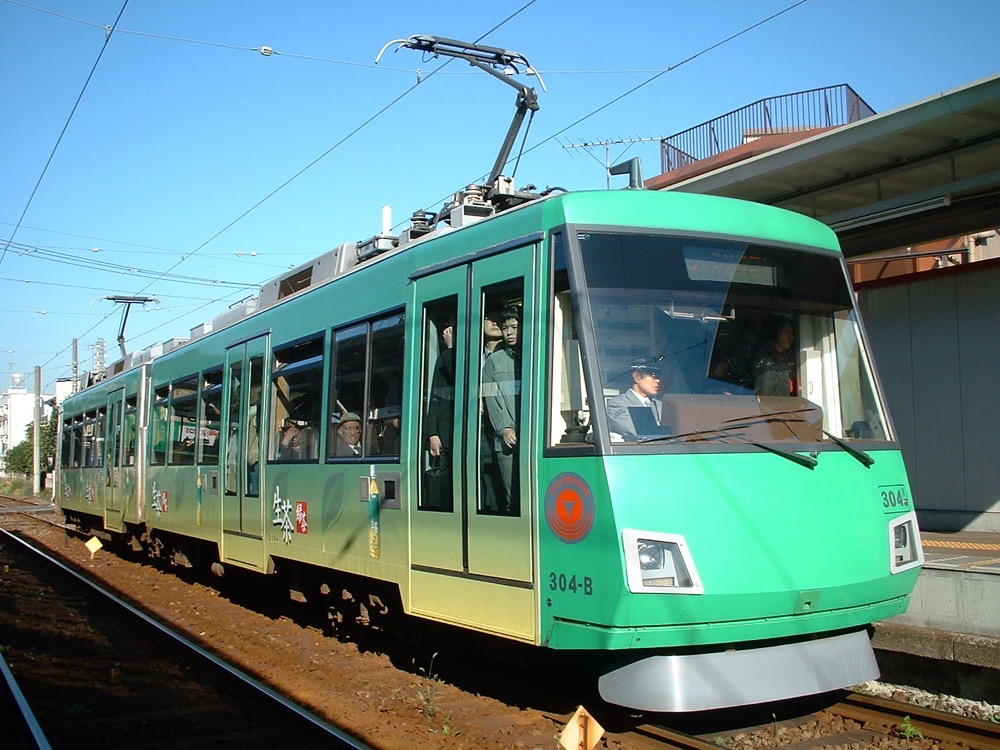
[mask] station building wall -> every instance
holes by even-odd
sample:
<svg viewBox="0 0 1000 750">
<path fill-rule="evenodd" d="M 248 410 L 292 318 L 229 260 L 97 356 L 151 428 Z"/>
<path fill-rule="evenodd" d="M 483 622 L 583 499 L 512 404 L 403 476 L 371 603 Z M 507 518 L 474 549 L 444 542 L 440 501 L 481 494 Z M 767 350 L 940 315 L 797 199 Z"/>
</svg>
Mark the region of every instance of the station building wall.
<svg viewBox="0 0 1000 750">
<path fill-rule="evenodd" d="M 990 260 L 859 285 L 857 291 L 870 342 L 911 481 L 914 501 L 922 528 L 934 531 L 1000 531 L 1000 310 L 1000 261 Z"/>
</svg>

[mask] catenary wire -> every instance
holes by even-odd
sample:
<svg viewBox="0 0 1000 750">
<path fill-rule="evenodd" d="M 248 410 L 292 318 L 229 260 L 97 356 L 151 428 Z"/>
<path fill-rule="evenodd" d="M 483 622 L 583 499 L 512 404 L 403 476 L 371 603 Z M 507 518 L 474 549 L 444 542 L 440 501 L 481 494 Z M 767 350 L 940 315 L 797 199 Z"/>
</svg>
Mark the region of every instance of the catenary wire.
<svg viewBox="0 0 1000 750">
<path fill-rule="evenodd" d="M 662 70 L 657 71 L 650 77 L 570 124 L 526 149 L 522 147 L 515 159 L 534 150 L 653 82 L 662 76 L 755 29 L 808 2 L 808 0 L 799 1 L 729 36 Z M 419 83 L 409 88 L 398 97 L 381 109 L 322 154 L 203 243 L 190 253 L 182 257 L 168 272 L 215 239 L 276 194 L 336 149 L 414 90 Z M 532 0 L 478 39 L 480 40 L 537 1 Z M 447 63 L 427 75 L 424 80 L 438 73 Z M 171 321 L 166 321 L 161 325 L 167 325 Z"/>
<path fill-rule="evenodd" d="M 24 219 L 65 134 L 97 68 L 120 20 L 125 11 L 129 0 L 125 0 L 113 25 L 107 28 L 104 42 L 76 100 L 40 174 L 11 235 L 8 239 L 0 256 L 0 265 L 6 257 L 9 248 L 21 224 Z"/>
<path fill-rule="evenodd" d="M 517 159 L 551 141 L 577 125 L 585 121 L 670 72 L 748 33 L 804 4 L 810 0 L 799 0 L 785 8 L 753 24 L 742 29 L 672 65 L 657 72 L 649 78 L 612 99 L 566 126 L 526 149 L 522 149 L 517 155 Z M 425 210 L 429 210 L 447 200 L 449 196 L 445 196 L 425 206 Z M 488 176 L 484 172 L 475 182 L 480 182 Z M 511 157 L 507 162 L 516 157 Z"/>
<path fill-rule="evenodd" d="M 516 158 L 531 152 L 576 126 L 653 82 L 662 76 L 744 35 L 808 2 L 808 0 L 800 0 L 757 22 L 746 27 L 670 66 L 657 72 L 642 82 L 610 100 L 592 111 L 528 148 L 520 150 Z M 187 257 L 197 252 L 254 210 L 309 169 L 416 88 L 419 83 L 412 86 L 361 125 L 253 206 L 231 222 L 201 245 Z M 537 1 L 532 0 L 485 34 L 478 38 L 477 42 Z M 426 76 L 425 80 L 448 64 L 447 62 Z M 448 198 L 446 196 L 429 205 L 433 206 Z"/>
<path fill-rule="evenodd" d="M 368 118 L 319 156 L 313 160 L 202 243 L 192 251 L 184 256 L 163 273 L 168 273 L 186 260 L 194 255 L 290 184 L 374 121 L 408 95 L 422 82 L 427 80 L 454 61 L 451 58 L 409 87 L 405 91 Z M 478 38 L 477 42 L 489 35 L 538 1 L 530 0 L 509 15 Z M 54 359 L 66 351 L 65 347 L 42 366 L 50 364 Z M 155 279 L 140 290 L 139 294 L 148 289 L 157 280 Z M 97 326 L 95 325 L 82 335 L 89 333 Z M 173 321 L 165 321 L 164 325 Z"/>
</svg>

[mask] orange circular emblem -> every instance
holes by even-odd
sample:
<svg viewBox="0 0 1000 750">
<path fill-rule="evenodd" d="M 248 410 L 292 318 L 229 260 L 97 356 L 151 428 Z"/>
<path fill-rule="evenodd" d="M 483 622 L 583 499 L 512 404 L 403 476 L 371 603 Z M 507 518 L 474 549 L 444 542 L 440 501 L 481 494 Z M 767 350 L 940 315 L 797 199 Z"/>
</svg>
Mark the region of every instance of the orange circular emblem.
<svg viewBox="0 0 1000 750">
<path fill-rule="evenodd" d="M 583 540 L 590 533 L 594 520 L 595 508 L 592 491 L 586 481 L 578 474 L 571 472 L 563 472 L 555 477 L 548 486 L 545 497 L 545 516 L 549 527 L 556 537 L 567 543 L 574 544 Z"/>
</svg>

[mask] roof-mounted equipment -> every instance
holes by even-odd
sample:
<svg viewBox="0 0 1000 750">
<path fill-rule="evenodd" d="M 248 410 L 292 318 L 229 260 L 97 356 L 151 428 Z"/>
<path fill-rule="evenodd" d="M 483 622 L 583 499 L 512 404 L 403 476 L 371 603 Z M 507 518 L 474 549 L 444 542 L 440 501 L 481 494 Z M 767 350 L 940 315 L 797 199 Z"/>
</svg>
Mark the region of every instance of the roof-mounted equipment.
<svg viewBox="0 0 1000 750">
<path fill-rule="evenodd" d="M 125 330 L 130 309 L 133 304 L 139 304 L 144 305 L 148 303 L 155 303 L 159 304 L 159 300 L 154 297 L 143 295 L 125 296 L 127 295 L 114 295 L 105 297 L 105 299 L 114 303 L 123 305 L 123 313 L 117 339 L 123 360 L 127 355 L 126 347 Z"/>
<path fill-rule="evenodd" d="M 394 40 L 384 45 L 376 59 L 376 64 L 389 46 L 396 45 L 428 53 L 434 56 L 447 56 L 464 60 L 517 90 L 516 111 L 494 165 L 483 189 L 484 198 L 493 204 L 499 211 L 539 197 L 533 193 L 524 193 L 514 190 L 512 180 L 501 175 L 527 113 L 531 112 L 532 117 L 539 108 L 535 89 L 515 81 L 511 76 L 515 74 L 536 75 L 543 92 L 545 87 L 541 77 L 522 54 L 504 49 L 428 35 L 415 35 L 405 39 Z"/>
</svg>

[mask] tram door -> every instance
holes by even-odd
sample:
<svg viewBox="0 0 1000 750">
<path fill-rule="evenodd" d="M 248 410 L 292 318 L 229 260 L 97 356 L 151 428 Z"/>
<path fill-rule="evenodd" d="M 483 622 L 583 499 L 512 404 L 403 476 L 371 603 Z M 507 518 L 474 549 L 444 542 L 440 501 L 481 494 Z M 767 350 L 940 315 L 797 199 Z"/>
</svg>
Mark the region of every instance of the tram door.
<svg viewBox="0 0 1000 750">
<path fill-rule="evenodd" d="M 120 530 L 122 526 L 122 432 L 124 389 L 120 388 L 108 393 L 107 407 L 106 432 L 104 443 L 105 454 L 103 460 L 106 481 L 105 500 L 105 524 L 112 529 Z"/>
<path fill-rule="evenodd" d="M 263 566 L 263 508 L 261 492 L 263 458 L 266 450 L 262 425 L 266 424 L 264 396 L 264 371 L 267 335 L 231 346 L 227 351 L 224 445 L 225 466 L 223 486 L 222 524 L 223 528 L 222 551 L 223 559 L 256 568 Z"/>
<path fill-rule="evenodd" d="M 524 590 L 531 589 L 534 569 L 532 536 L 535 508 L 531 481 L 534 420 L 531 407 L 534 397 L 527 388 L 536 357 L 529 356 L 536 345 L 533 333 L 533 266 L 535 246 L 530 245 L 417 279 L 417 309 L 421 311 L 421 413 L 417 463 L 421 472 L 412 524 L 412 567 L 416 572 L 441 574 L 440 586 L 461 577 Z"/>
</svg>

